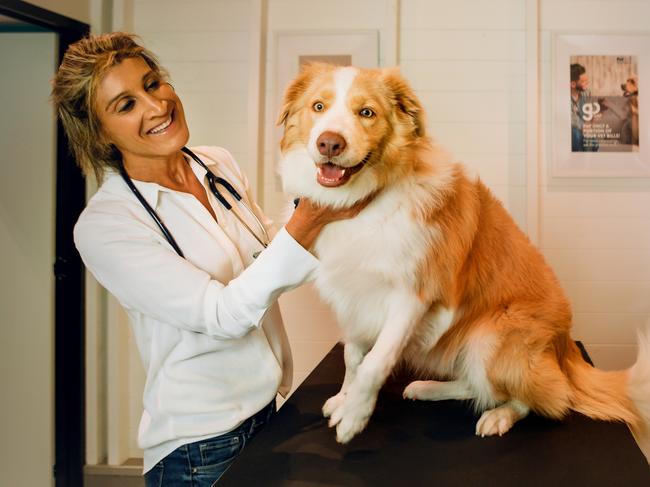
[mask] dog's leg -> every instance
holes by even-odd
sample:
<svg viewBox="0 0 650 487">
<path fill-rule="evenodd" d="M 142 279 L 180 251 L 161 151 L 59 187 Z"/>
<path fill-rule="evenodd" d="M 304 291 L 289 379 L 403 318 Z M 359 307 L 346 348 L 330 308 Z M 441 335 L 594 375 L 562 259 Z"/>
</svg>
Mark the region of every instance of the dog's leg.
<svg viewBox="0 0 650 487">
<path fill-rule="evenodd" d="M 404 389 L 403 396 L 406 399 L 431 401 L 450 400 L 465 400 L 477 397 L 464 382 L 458 381 L 449 381 L 445 382 L 435 381 L 413 381 Z"/>
<path fill-rule="evenodd" d="M 366 355 L 357 368 L 356 375 L 350 384 L 342 404 L 335 410 L 330 418 L 329 426 L 337 426 L 337 442 L 346 443 L 358 433 L 364 429 L 374 409 L 378 392 L 400 357 L 414 327 L 422 318 L 426 310 L 425 305 L 414 295 L 404 293 L 399 296 L 393 295 L 389 308 L 387 319 L 373 347 Z"/>
<path fill-rule="evenodd" d="M 505 434 L 516 422 L 528 415 L 530 408 L 523 403 L 517 400 L 510 400 L 496 408 L 485 411 L 477 423 L 476 428 L 476 435 L 481 437 Z"/>
<path fill-rule="evenodd" d="M 352 342 L 346 342 L 344 348 L 345 372 L 344 380 L 340 391 L 336 395 L 329 398 L 324 404 L 322 409 L 324 417 L 329 418 L 341 405 L 345 398 L 348 388 L 356 376 L 357 368 L 363 359 L 367 350 Z"/>
</svg>

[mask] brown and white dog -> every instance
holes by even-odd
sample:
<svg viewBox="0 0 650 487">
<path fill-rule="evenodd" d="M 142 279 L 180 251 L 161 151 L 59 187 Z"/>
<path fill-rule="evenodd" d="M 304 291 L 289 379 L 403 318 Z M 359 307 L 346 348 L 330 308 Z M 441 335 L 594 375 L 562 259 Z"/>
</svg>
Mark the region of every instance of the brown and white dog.
<svg viewBox="0 0 650 487">
<path fill-rule="evenodd" d="M 323 413 L 337 429 L 337 441 L 345 443 L 364 429 L 374 409 L 378 391 L 398 361 L 406 361 L 420 378 L 433 379 L 412 382 L 404 391 L 404 398 L 426 400 L 471 399 L 481 416 L 476 426 L 477 436 L 502 435 L 530 411 L 560 419 L 572 409 L 596 419 L 624 421 L 641 432 L 650 414 L 650 339 L 642 335 L 638 363 L 628 371 L 603 372 L 586 364 L 569 334 L 572 316 L 569 304 L 550 267 L 482 182 L 468 179 L 461 166 L 426 136 L 424 111 L 409 86 L 396 70 L 375 70 L 312 65 L 304 69 L 286 91 L 278 123 L 283 125 L 281 174 L 286 192 L 335 207 L 347 207 L 375 192 L 377 197 L 355 218 L 326 226 L 313 249 L 322 263 L 315 282 L 320 294 L 333 306 L 344 334 L 346 375 L 340 392 L 324 404 Z"/>
</svg>

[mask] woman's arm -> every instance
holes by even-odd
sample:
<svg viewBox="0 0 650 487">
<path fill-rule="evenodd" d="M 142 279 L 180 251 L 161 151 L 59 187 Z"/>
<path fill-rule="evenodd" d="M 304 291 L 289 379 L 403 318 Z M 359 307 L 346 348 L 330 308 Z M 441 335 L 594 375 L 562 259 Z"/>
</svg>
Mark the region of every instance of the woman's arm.
<svg viewBox="0 0 650 487">
<path fill-rule="evenodd" d="M 142 313 L 167 324 L 222 339 L 239 338 L 255 327 L 259 326 L 266 312 L 282 292 L 298 286 L 310 278 L 318 263 L 315 257 L 306 251 L 286 231 L 281 230 L 256 260 L 238 276 L 227 283 L 216 281 L 206 272 L 179 256 L 148 227 L 125 215 L 95 213 L 82 216 L 75 228 L 75 243 L 87 267 L 100 283 L 119 300 L 124 307 Z"/>
<path fill-rule="evenodd" d="M 249 332 L 251 328 L 260 326 L 265 313 L 283 292 L 294 288 L 309 280 L 318 264 L 317 259 L 307 251 L 324 225 L 332 221 L 353 216 L 368 202 L 366 201 L 351 209 L 333 210 L 317 206 L 303 199 L 287 224 L 253 263 L 238 276 L 226 284 L 215 280 L 206 272 L 179 256 L 145 225 L 129 216 L 96 211 L 84 213 L 75 227 L 75 243 L 87 267 L 100 283 L 126 307 L 168 324 L 221 339 L 239 338 Z"/>
</svg>

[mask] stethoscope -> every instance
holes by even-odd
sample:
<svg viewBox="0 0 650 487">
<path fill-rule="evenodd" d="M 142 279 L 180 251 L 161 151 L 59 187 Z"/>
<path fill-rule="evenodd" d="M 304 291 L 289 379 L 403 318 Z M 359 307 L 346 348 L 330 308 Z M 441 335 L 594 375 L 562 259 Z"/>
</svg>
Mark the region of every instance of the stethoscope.
<svg viewBox="0 0 650 487">
<path fill-rule="evenodd" d="M 181 150 L 199 164 L 206 172 L 209 187 L 212 193 L 225 209 L 231 212 L 263 248 L 267 247 L 270 241 L 268 234 L 265 228 L 249 206 L 244 203 L 242 197 L 230 183 L 225 179 L 214 174 L 200 158 L 187 147 L 183 147 Z M 124 181 L 157 225 L 166 239 L 174 249 L 178 255 L 184 258 L 184 255 L 170 231 L 155 211 L 144 198 L 131 179 L 128 175 L 123 164 L 120 163 L 119 170 Z M 233 208 L 229 201 L 219 192 L 217 185 L 223 186 L 228 192 L 253 218 L 262 233 L 262 239 L 258 236 L 236 211 L 232 211 Z M 253 258 L 257 258 L 261 251 L 253 253 Z"/>
</svg>

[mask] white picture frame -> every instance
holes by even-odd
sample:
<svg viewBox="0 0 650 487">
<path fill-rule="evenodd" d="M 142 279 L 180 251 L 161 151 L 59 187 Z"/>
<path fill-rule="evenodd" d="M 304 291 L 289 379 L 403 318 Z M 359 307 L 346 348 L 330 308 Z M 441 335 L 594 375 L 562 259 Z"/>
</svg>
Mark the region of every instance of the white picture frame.
<svg viewBox="0 0 650 487">
<path fill-rule="evenodd" d="M 333 30 L 313 31 L 291 30 L 289 31 L 275 31 L 273 35 L 273 55 L 271 64 L 274 82 L 272 91 L 274 102 L 272 106 L 274 120 L 280 110 L 284 91 L 291 81 L 298 75 L 302 61 L 322 61 L 365 68 L 375 68 L 379 66 L 379 30 Z M 282 134 L 282 128 L 277 126 L 273 132 L 273 162 L 276 167 L 280 157 L 279 144 Z"/>
<path fill-rule="evenodd" d="M 552 126 L 553 158 L 551 168 L 551 177 L 594 177 L 627 178 L 650 177 L 650 35 L 580 34 L 554 33 L 553 39 L 552 88 L 553 111 Z M 580 64 L 592 69 L 592 73 L 586 72 L 589 77 L 589 88 L 583 98 L 571 89 L 571 64 Z M 620 86 L 627 82 L 628 77 L 636 77 L 638 109 L 631 105 L 633 97 Z"/>
</svg>

